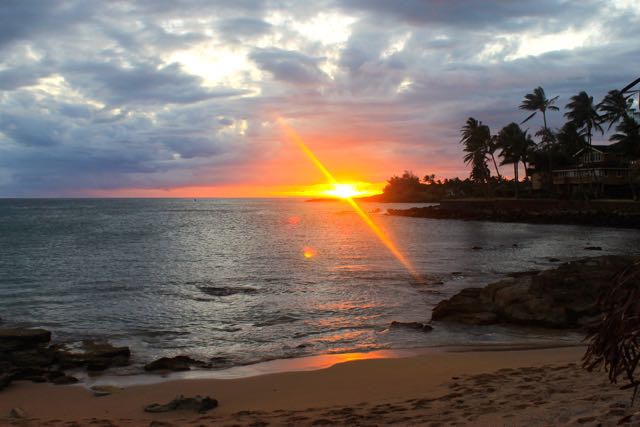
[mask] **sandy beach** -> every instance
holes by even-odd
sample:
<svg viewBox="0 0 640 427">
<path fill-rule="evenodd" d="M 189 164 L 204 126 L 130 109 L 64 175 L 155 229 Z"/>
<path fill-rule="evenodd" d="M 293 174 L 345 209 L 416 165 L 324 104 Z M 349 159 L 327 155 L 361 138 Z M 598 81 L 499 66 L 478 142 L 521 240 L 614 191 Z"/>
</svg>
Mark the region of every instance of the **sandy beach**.
<svg viewBox="0 0 640 427">
<path fill-rule="evenodd" d="M 0 425 L 57 426 L 181 426 L 236 425 L 240 426 L 377 425 L 615 425 L 622 419 L 638 426 L 640 417 L 632 415 L 638 408 L 629 407 L 631 394 L 609 384 L 603 372 L 586 372 L 579 366 L 584 347 L 559 348 L 495 351 L 434 352 L 411 357 L 346 361 L 327 368 L 313 371 L 277 373 L 237 379 L 190 379 L 126 387 L 110 395 L 97 397 L 83 385 L 62 386 L 17 382 L 0 394 Z M 186 411 L 151 414 L 143 411 L 144 406 L 153 403 L 166 403 L 178 396 L 209 396 L 218 400 L 220 406 L 204 414 Z M 22 409 L 22 418 L 8 418 L 13 408 Z"/>
</svg>

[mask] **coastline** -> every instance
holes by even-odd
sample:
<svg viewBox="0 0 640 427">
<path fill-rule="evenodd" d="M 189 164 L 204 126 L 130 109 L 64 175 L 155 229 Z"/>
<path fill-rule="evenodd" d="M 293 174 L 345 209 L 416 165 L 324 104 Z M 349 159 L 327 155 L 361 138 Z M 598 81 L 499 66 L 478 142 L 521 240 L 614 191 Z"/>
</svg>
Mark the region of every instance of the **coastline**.
<svg viewBox="0 0 640 427">
<path fill-rule="evenodd" d="M 236 379 L 177 379 L 155 384 L 133 385 L 103 397 L 95 397 L 89 389 L 76 385 L 59 386 L 21 382 L 2 392 L 0 403 L 0 425 L 13 425 L 17 422 L 27 425 L 65 425 L 69 422 L 108 425 L 149 425 L 154 421 L 177 425 L 199 422 L 209 425 L 236 423 L 240 425 L 286 425 L 292 423 L 292 418 L 301 417 L 295 425 L 319 425 L 321 420 L 344 425 L 350 416 L 364 417 L 360 421 L 388 423 L 392 418 L 402 416 L 407 423 L 421 423 L 444 418 L 437 404 L 449 406 L 449 422 L 481 424 L 499 420 L 512 422 L 528 420 L 530 425 L 545 424 L 536 417 L 579 417 L 587 413 L 606 411 L 594 419 L 599 421 L 613 403 L 624 405 L 631 396 L 606 383 L 606 375 L 601 372 L 588 373 L 577 367 L 584 352 L 584 346 L 540 348 L 535 349 L 506 346 L 498 349 L 493 348 L 438 351 L 398 358 L 371 358 L 363 360 L 345 360 L 332 366 L 314 370 L 271 373 Z M 144 413 L 143 406 L 153 403 L 166 403 L 178 395 L 193 396 L 197 394 L 217 399 L 220 406 L 205 414 L 183 411 L 156 414 Z M 564 411 L 554 406 L 561 403 L 550 390 L 556 384 L 563 399 L 572 399 L 571 394 L 597 393 L 610 395 L 611 399 L 602 401 L 606 408 L 592 402 L 577 403 L 571 407 L 562 404 Z M 521 399 L 511 402 L 514 407 L 473 405 L 473 400 L 487 398 L 497 403 L 501 394 L 520 393 Z M 27 416 L 22 421 L 4 418 L 14 408 L 21 408 Z M 542 387 L 548 395 L 526 396 L 522 382 L 532 389 Z M 575 385 L 572 390 L 558 383 L 564 381 Z M 597 384 L 597 389 L 584 385 L 585 381 Z M 625 409 L 619 408 L 620 417 Z M 532 383 L 532 376 L 539 379 Z M 464 392 L 455 392 L 462 387 Z"/>
<path fill-rule="evenodd" d="M 498 222 L 509 222 L 539 224 L 559 224 L 640 229 L 640 203 L 629 201 L 604 201 L 600 200 L 588 201 L 565 200 L 527 199 L 452 199 L 440 201 L 439 205 L 424 207 L 414 207 L 407 209 L 388 209 L 388 215 L 421 218 L 467 220 Z"/>
</svg>

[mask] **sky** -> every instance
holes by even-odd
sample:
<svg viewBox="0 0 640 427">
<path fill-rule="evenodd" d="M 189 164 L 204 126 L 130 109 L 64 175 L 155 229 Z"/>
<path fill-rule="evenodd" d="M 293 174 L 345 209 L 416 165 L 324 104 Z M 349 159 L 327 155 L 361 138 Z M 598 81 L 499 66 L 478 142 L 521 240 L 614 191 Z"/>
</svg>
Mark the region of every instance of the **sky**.
<svg viewBox="0 0 640 427">
<path fill-rule="evenodd" d="M 361 188 L 379 189 L 389 177 L 409 170 L 420 176 L 433 172 L 440 178 L 469 175 L 462 159 L 459 130 L 470 115 L 488 124 L 494 134 L 511 121 L 521 122 L 528 115 L 518 108 L 525 94 L 540 86 L 563 107 L 571 96 L 584 89 L 598 102 L 608 90 L 621 88 L 640 75 L 640 2 L 633 0 L 547 0 L 525 1 L 493 0 L 324 0 L 304 1 L 282 0 L 111 0 L 3 0 L 0 4 L 0 197 L 267 197 L 311 194 L 327 181 L 280 128 L 279 117 L 292 127 L 338 180 L 363 183 Z M 549 127 L 559 128 L 563 123 L 562 111 L 548 114 Z M 522 126 L 535 133 L 542 118 L 536 117 Z"/>
</svg>

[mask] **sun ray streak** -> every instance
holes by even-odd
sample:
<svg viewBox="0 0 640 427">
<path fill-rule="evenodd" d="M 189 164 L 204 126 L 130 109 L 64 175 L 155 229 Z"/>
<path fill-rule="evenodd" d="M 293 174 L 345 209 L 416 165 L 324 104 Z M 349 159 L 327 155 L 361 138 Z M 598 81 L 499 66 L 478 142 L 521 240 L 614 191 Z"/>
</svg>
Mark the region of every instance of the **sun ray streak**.
<svg viewBox="0 0 640 427">
<path fill-rule="evenodd" d="M 417 281 L 422 282 L 423 280 L 416 270 L 396 246 L 393 242 L 372 219 L 358 204 L 352 197 L 343 198 L 354 210 L 364 222 L 395 257 Z M 331 184 L 338 184 L 338 182 L 330 172 L 321 162 L 309 148 L 295 130 L 288 125 L 282 118 L 277 118 L 278 121 L 287 137 L 297 145 L 311 161 L 323 174 Z"/>
</svg>

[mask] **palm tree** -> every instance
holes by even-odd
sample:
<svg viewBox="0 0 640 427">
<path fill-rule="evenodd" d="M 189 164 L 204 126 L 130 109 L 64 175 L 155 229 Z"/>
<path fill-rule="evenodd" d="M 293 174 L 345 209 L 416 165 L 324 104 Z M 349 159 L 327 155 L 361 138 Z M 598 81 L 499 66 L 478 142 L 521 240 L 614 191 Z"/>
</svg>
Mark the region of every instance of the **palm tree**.
<svg viewBox="0 0 640 427">
<path fill-rule="evenodd" d="M 569 110 L 563 115 L 575 124 L 578 129 L 586 129 L 587 144 L 590 148 L 592 144 L 592 130 L 594 129 L 598 130 L 602 133 L 605 133 L 600 125 L 602 118 L 598 113 L 596 107 L 593 103 L 593 97 L 589 96 L 585 91 L 581 91 L 579 94 L 572 97 L 570 102 L 564 107 Z M 591 194 L 592 188 L 592 171 L 588 173 L 589 181 L 589 191 Z"/>
<path fill-rule="evenodd" d="M 487 152 L 490 156 L 495 169 L 498 180 L 502 180 L 502 177 L 499 171 L 497 163 L 494 156 L 495 152 L 499 149 L 498 139 L 497 135 L 492 135 L 494 136 L 491 136 L 487 143 Z"/>
<path fill-rule="evenodd" d="M 566 122 L 557 134 L 558 147 L 561 153 L 566 159 L 570 159 L 576 153 L 580 150 L 586 148 L 587 142 L 584 133 L 580 131 L 574 122 Z"/>
<path fill-rule="evenodd" d="M 488 126 L 484 125 L 479 121 L 470 116 L 461 130 L 461 142 L 464 146 L 463 150 L 466 153 L 464 157 L 465 164 L 472 164 L 472 169 L 470 177 L 473 181 L 487 183 L 490 175 L 490 172 L 486 164 L 490 141 L 491 139 L 490 130 Z"/>
<path fill-rule="evenodd" d="M 640 155 L 640 125 L 632 116 L 623 116 L 621 123 L 616 128 L 617 132 L 609 137 L 610 141 L 614 141 L 619 144 L 622 154 L 632 158 Z"/>
<path fill-rule="evenodd" d="M 543 87 L 536 87 L 532 93 L 527 94 L 519 108 L 524 110 L 533 111 L 533 113 L 520 123 L 522 124 L 526 122 L 530 119 L 535 116 L 539 110 L 543 116 L 543 123 L 544 129 L 548 131 L 546 116 L 546 110 L 559 111 L 558 107 L 553 105 L 558 98 L 558 95 L 550 99 L 547 99 Z"/>
<path fill-rule="evenodd" d="M 526 161 L 529 157 L 530 151 L 535 144 L 529 135 L 524 131 L 515 123 L 510 123 L 501 130 L 497 138 L 499 146 L 501 149 L 500 157 L 503 157 L 502 165 L 507 164 L 513 164 L 514 169 L 515 197 L 518 199 L 519 163 L 522 162 L 526 175 L 527 167 Z"/>
<path fill-rule="evenodd" d="M 534 111 L 526 119 L 521 122 L 521 125 L 535 116 L 538 111 L 542 113 L 543 119 L 543 128 L 535 135 L 541 137 L 541 143 L 547 152 L 547 165 L 550 175 L 553 168 L 552 165 L 552 146 L 555 142 L 555 137 L 547 125 L 546 114 L 546 110 L 557 111 L 560 109 L 554 105 L 553 105 L 558 98 L 558 95 L 548 100 L 543 88 L 539 86 L 533 90 L 533 92 L 526 95 L 519 108 L 523 110 Z M 550 186 L 552 186 L 552 180 L 549 180 Z"/>
<path fill-rule="evenodd" d="M 611 90 L 597 106 L 597 110 L 602 112 L 602 122 L 609 122 L 608 131 L 615 124 L 623 120 L 624 119 L 633 115 L 632 105 L 633 103 L 632 95 L 625 95 L 619 90 Z"/>
<path fill-rule="evenodd" d="M 489 127 L 481 122 L 471 117 L 469 117 L 461 130 L 461 138 L 460 142 L 465 146 L 463 150 L 467 153 L 464 158 L 465 163 L 469 164 L 475 160 L 479 162 L 480 160 L 485 158 L 488 153 L 488 148 L 491 137 Z"/>
<path fill-rule="evenodd" d="M 602 133 L 605 133 L 600 125 L 602 119 L 593 103 L 593 97 L 589 96 L 585 91 L 581 91 L 579 94 L 572 97 L 570 102 L 564 107 L 569 110 L 563 115 L 575 124 L 578 129 L 586 129 L 587 144 L 591 147 L 592 141 L 592 130 L 594 129 L 598 130 Z"/>
</svg>

